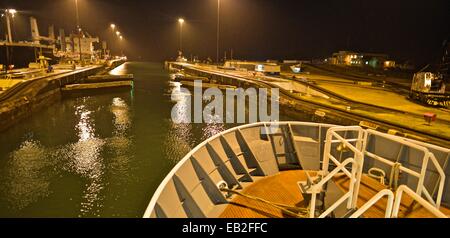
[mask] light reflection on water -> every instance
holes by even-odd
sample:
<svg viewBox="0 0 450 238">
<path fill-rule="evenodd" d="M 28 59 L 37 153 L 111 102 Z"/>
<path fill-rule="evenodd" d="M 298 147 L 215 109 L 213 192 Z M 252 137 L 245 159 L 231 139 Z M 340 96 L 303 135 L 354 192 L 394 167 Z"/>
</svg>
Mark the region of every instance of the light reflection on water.
<svg viewBox="0 0 450 238">
<path fill-rule="evenodd" d="M 101 198 L 98 196 L 103 188 L 102 181 L 102 176 L 104 172 L 104 164 L 101 154 L 105 141 L 95 136 L 95 123 L 90 116 L 92 111 L 87 110 L 85 106 L 81 105 L 76 110 L 76 115 L 79 116 L 79 121 L 75 129 L 78 131 L 79 141 L 69 146 L 69 150 L 67 156 L 70 160 L 69 161 L 68 168 L 73 172 L 88 180 L 83 194 L 83 200 L 81 204 L 80 216 L 84 216 L 88 214 L 95 214 L 92 210 Z"/>
<path fill-rule="evenodd" d="M 8 163 L 9 170 L 2 176 L 1 189 L 3 194 L 8 194 L 8 196 L 4 197 L 13 210 L 18 210 L 22 209 L 41 198 L 47 196 L 50 192 L 49 188 L 50 184 L 50 179 L 54 174 L 45 172 L 54 165 L 54 162 L 48 157 L 44 148 L 37 142 L 33 140 L 27 140 L 22 143 L 18 149 L 10 154 L 10 159 Z"/>
<path fill-rule="evenodd" d="M 177 104 L 173 109 L 172 116 L 176 117 L 170 121 L 169 131 L 164 142 L 165 153 L 167 157 L 175 163 L 176 163 L 180 160 L 199 143 L 214 135 L 219 133 L 227 129 L 223 123 L 215 123 L 213 119 L 219 115 L 208 115 L 204 120 L 208 122 L 202 124 L 182 123 L 176 123 L 173 121 L 191 121 L 192 113 L 192 105 L 188 104 L 190 99 L 192 103 L 192 95 L 182 90 L 182 84 L 177 82 L 170 82 L 171 88 L 171 95 L 172 103 Z M 199 138 L 196 129 L 200 129 L 201 133 Z"/>
<path fill-rule="evenodd" d="M 192 124 L 188 123 L 175 123 L 171 120 L 169 123 L 169 131 L 164 142 L 165 154 L 167 157 L 175 163 L 182 159 L 186 153 L 190 151 L 192 146 Z M 190 112 L 191 108 L 188 102 L 190 94 L 186 94 L 181 91 L 181 84 L 177 82 L 173 82 L 169 84 L 172 86 L 171 91 L 171 102 L 178 105 L 173 108 L 172 116 L 175 116 L 175 121 L 189 121 L 191 113 Z"/>
<path fill-rule="evenodd" d="M 50 185 L 52 180 L 63 172 L 77 175 L 84 180 L 81 203 L 78 217 L 92 217 L 99 216 L 103 197 L 102 193 L 107 184 L 103 178 L 107 169 L 120 178 L 127 178 L 129 161 L 131 157 L 127 156 L 132 142 L 127 130 L 131 124 L 128 104 L 121 98 L 116 97 L 112 99 L 109 109 L 113 116 L 113 126 L 112 137 L 101 138 L 96 135 L 95 126 L 95 121 L 92 117 L 93 113 L 85 104 L 79 105 L 75 108 L 74 114 L 77 122 L 74 128 L 78 138 L 76 142 L 50 148 L 42 146 L 40 142 L 30 139 L 25 140 L 18 149 L 10 153 L 10 158 L 6 174 L 0 183 L 3 198 L 12 210 L 20 210 L 37 201 L 51 194 Z M 105 158 L 104 151 L 109 151 L 109 157 Z M 108 163 L 104 162 L 108 158 Z"/>
</svg>

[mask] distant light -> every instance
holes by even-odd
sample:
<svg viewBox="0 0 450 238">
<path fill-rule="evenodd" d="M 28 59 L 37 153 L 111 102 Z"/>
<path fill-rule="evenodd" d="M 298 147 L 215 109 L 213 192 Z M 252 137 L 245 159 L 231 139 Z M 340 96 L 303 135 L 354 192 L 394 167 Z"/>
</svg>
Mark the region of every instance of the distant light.
<svg viewBox="0 0 450 238">
<path fill-rule="evenodd" d="M 116 35 L 119 36 L 120 34 L 120 32 L 118 31 L 116 31 Z"/>
<path fill-rule="evenodd" d="M 117 27 L 116 26 L 115 24 L 111 24 L 110 26 L 113 30 Z"/>
<path fill-rule="evenodd" d="M 119 36 L 120 40 L 124 39 L 123 38 L 122 35 Z"/>
<path fill-rule="evenodd" d="M 255 70 L 255 71 L 259 72 L 263 72 L 264 70 L 264 65 L 260 64 L 258 65 L 256 65 Z"/>
<path fill-rule="evenodd" d="M 180 24 L 183 24 L 185 20 L 183 18 L 179 18 L 178 21 Z"/>
<path fill-rule="evenodd" d="M 16 14 L 18 12 L 14 9 L 8 9 L 5 11 L 12 14 Z"/>
</svg>

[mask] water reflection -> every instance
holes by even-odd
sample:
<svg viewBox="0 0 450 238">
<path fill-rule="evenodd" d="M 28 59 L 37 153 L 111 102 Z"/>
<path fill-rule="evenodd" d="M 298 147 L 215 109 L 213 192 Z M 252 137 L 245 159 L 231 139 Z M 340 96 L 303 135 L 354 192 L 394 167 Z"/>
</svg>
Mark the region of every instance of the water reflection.
<svg viewBox="0 0 450 238">
<path fill-rule="evenodd" d="M 113 176 L 114 182 L 119 184 L 133 176 L 130 172 L 130 163 L 133 158 L 130 154 L 132 149 L 133 137 L 129 135 L 129 130 L 132 124 L 129 107 L 125 100 L 119 97 L 107 99 L 110 103 L 109 107 L 98 108 L 92 111 L 90 98 L 81 98 L 71 105 L 71 117 L 75 116 L 72 126 L 76 138 L 76 142 L 69 142 L 63 145 L 49 146 L 44 146 L 39 142 L 32 139 L 26 139 L 17 150 L 10 153 L 5 170 L 0 170 L 0 190 L 2 195 L 1 199 L 13 210 L 18 211 L 22 210 L 34 203 L 52 194 L 50 186 L 52 181 L 65 173 L 74 174 L 82 180 L 80 209 L 78 216 L 83 217 L 97 217 L 102 213 L 103 201 L 106 197 L 105 190 L 111 180 L 107 177 L 110 172 Z M 104 108 L 113 116 L 112 125 L 113 129 L 110 137 L 101 137 L 96 130 L 100 126 L 95 123 L 96 116 L 103 113 Z M 114 196 L 121 196 L 121 193 Z"/>
<path fill-rule="evenodd" d="M 205 140 L 221 132 L 226 130 L 226 128 L 224 124 L 222 123 L 216 123 L 212 122 L 214 123 L 207 123 L 202 129 L 203 133 L 202 138 L 202 140 Z"/>
<path fill-rule="evenodd" d="M 114 117 L 113 120 L 114 129 L 112 134 L 114 135 L 107 140 L 107 144 L 106 146 L 111 158 L 109 162 L 109 166 L 115 178 L 122 180 L 127 180 L 129 176 L 131 176 L 129 169 L 129 164 L 133 158 L 130 155 L 129 156 L 132 144 L 132 138 L 128 132 L 131 125 L 130 109 L 126 102 L 121 98 L 117 97 L 112 99 L 112 103 L 110 109 Z"/>
<path fill-rule="evenodd" d="M 117 98 L 113 98 L 111 108 L 111 112 L 113 113 L 114 117 L 114 125 L 115 129 L 113 133 L 116 135 L 121 135 L 123 136 L 126 131 L 129 127 L 131 123 L 129 113 L 129 108 L 125 101 L 121 98 L 115 97 Z"/>
<path fill-rule="evenodd" d="M 171 82 L 171 100 L 175 105 L 172 110 L 172 119 L 169 123 L 169 132 L 168 132 L 164 143 L 165 153 L 168 159 L 172 160 L 175 163 L 182 159 L 192 148 L 202 141 L 207 139 L 212 136 L 225 130 L 226 126 L 222 123 L 215 123 L 217 115 L 207 115 L 208 117 L 203 119 L 208 123 L 200 124 L 192 124 L 192 110 L 191 104 L 193 97 L 187 90 L 182 88 L 182 84 L 177 82 Z M 198 139 L 198 133 L 195 133 L 195 129 L 199 128 L 201 129 L 201 137 Z"/>
<path fill-rule="evenodd" d="M 169 121 L 169 131 L 166 136 L 163 147 L 166 157 L 171 160 L 175 163 L 184 157 L 186 153 L 190 151 L 191 147 L 192 135 L 192 124 L 188 123 L 177 123 L 173 121 L 186 122 L 190 121 L 190 115 L 191 106 L 189 102 L 191 95 L 181 89 L 181 83 L 175 82 L 170 82 L 171 90 L 171 99 L 173 103 L 177 105 L 173 110 L 172 113 L 173 120 Z"/>
<path fill-rule="evenodd" d="M 90 116 L 92 112 L 87 109 L 85 105 L 82 105 L 77 107 L 75 115 L 79 116 L 79 120 L 75 130 L 78 131 L 79 141 L 69 146 L 70 150 L 68 154 L 70 161 L 69 168 L 87 180 L 85 189 L 82 196 L 83 198 L 80 211 L 81 212 L 80 216 L 84 216 L 92 214 L 97 216 L 99 202 L 102 198 L 99 195 L 105 186 L 102 182 L 104 171 L 104 164 L 101 154 L 105 141 L 95 136 L 95 124 L 93 120 Z"/>
<path fill-rule="evenodd" d="M 0 184 L 3 196 L 2 199 L 6 200 L 8 206 L 14 210 L 19 210 L 25 208 L 30 204 L 50 194 L 50 181 L 54 173 L 48 173 L 48 169 L 54 165 L 54 161 L 48 158 L 45 149 L 37 142 L 33 140 L 27 140 L 22 143 L 18 149 L 10 154 L 10 156 L 7 167 L 9 168 L 6 173 L 1 175 L 2 178 Z"/>
</svg>

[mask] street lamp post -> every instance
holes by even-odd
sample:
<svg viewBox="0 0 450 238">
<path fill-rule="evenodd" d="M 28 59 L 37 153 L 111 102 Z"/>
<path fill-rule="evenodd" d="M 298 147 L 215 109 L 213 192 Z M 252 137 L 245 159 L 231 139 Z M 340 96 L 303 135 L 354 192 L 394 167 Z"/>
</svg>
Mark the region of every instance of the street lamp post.
<svg viewBox="0 0 450 238">
<path fill-rule="evenodd" d="M 7 36 L 6 40 L 8 43 L 12 43 L 13 42 L 12 35 L 11 26 L 10 17 L 14 17 L 17 12 L 15 9 L 6 9 L 4 15 L 6 19 L 7 31 Z M 10 53 L 8 44 L 5 44 L 6 52 L 6 62 L 5 73 L 8 73 L 8 69 L 10 62 Z"/>
<path fill-rule="evenodd" d="M 117 29 L 116 24 L 112 23 L 111 25 L 110 23 L 110 27 L 111 29 L 113 34 L 116 34 L 116 27 Z M 117 41 L 115 41 L 115 46 L 117 50 Z M 112 55 L 112 45 L 111 43 L 111 48 L 110 52 L 111 50 L 110 54 Z"/>
<path fill-rule="evenodd" d="M 76 16 L 76 22 L 78 34 L 78 39 L 79 55 L 80 64 L 82 64 L 82 59 L 81 42 L 81 29 L 79 16 L 78 1 L 79 0 L 75 0 Z"/>
<path fill-rule="evenodd" d="M 219 63 L 219 45 L 220 29 L 220 0 L 217 0 L 217 33 L 216 55 L 216 61 L 218 65 Z"/>
<path fill-rule="evenodd" d="M 5 12 L 6 21 L 7 29 L 7 41 L 10 43 L 12 43 L 13 40 L 12 39 L 11 22 L 10 17 L 14 17 L 17 11 L 14 9 L 6 9 Z"/>
<path fill-rule="evenodd" d="M 120 46 L 121 56 L 123 57 L 124 56 L 123 51 L 123 42 L 122 44 L 123 37 L 121 34 L 119 37 L 120 43 L 119 41 Z"/>
<path fill-rule="evenodd" d="M 184 32 L 182 32 L 184 20 L 185 19 L 181 18 L 178 20 L 180 27 L 180 34 L 179 51 L 181 52 L 183 51 L 182 44 L 182 33 Z"/>
</svg>

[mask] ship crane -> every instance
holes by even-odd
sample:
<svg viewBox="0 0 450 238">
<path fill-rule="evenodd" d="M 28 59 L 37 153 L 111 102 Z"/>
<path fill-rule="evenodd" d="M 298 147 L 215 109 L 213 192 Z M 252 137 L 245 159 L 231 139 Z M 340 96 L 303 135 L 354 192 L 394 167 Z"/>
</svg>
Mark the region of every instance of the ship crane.
<svg viewBox="0 0 450 238">
<path fill-rule="evenodd" d="M 443 51 L 441 61 L 436 69 L 431 69 L 430 65 L 425 66 L 424 68 L 414 75 L 411 87 L 410 98 L 428 105 L 437 106 L 450 107 L 450 94 L 446 87 L 449 82 L 450 49 L 450 42 L 446 40 L 443 45 Z"/>
<path fill-rule="evenodd" d="M 51 44 L 55 43 L 55 39 L 54 30 L 53 26 L 50 26 L 49 29 L 49 35 L 48 37 L 42 36 L 39 33 L 39 31 L 36 18 L 32 17 L 30 17 L 31 33 L 33 43 L 40 44 L 40 41 L 46 41 L 50 43 Z"/>
</svg>

